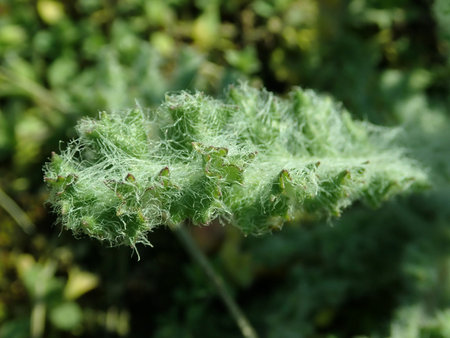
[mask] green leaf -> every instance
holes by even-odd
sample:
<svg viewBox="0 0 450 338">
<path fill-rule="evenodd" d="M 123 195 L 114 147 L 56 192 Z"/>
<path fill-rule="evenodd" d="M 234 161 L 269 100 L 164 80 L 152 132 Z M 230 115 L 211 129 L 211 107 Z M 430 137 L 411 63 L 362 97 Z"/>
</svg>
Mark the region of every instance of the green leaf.
<svg viewBox="0 0 450 338">
<path fill-rule="evenodd" d="M 59 329 L 68 331 L 73 329 L 77 327 L 81 323 L 83 315 L 81 309 L 77 303 L 73 302 L 65 302 L 60 304 L 59 304 L 51 309 L 50 314 L 50 320 L 53 325 Z"/>
<path fill-rule="evenodd" d="M 0 338 L 25 338 L 29 337 L 30 331 L 30 319 L 27 317 L 23 318 L 19 318 L 9 321 L 2 323 L 0 330 Z"/>
<path fill-rule="evenodd" d="M 66 299 L 71 300 L 76 299 L 84 294 L 97 287 L 99 283 L 99 278 L 95 275 L 86 271 L 82 271 L 77 268 L 71 268 L 69 271 L 69 277 L 64 289 L 64 295 Z"/>
<path fill-rule="evenodd" d="M 187 219 L 196 224 L 206 224 L 217 218 L 250 234 L 260 234 L 281 228 L 286 221 L 315 217 L 339 216 L 343 210 L 356 200 L 362 200 L 371 205 L 378 205 L 381 201 L 412 188 L 422 188 L 428 180 L 424 170 L 413 160 L 405 156 L 401 148 L 394 142 L 399 131 L 352 120 L 350 114 L 329 98 L 318 96 L 314 92 L 296 88 L 284 99 L 264 90 L 257 90 L 244 84 L 229 88 L 222 100 L 216 100 L 198 92 L 193 94 L 185 92 L 170 94 L 159 108 L 145 112 L 138 109 L 102 114 L 98 120 L 84 119 L 78 125 L 79 138 L 59 155 L 55 155 L 45 168 L 46 180 L 51 191 L 50 200 L 64 225 L 77 233 L 84 233 L 113 245 L 126 244 L 133 246 L 138 242 L 147 243 L 146 233 L 161 225 L 174 225 Z"/>
</svg>

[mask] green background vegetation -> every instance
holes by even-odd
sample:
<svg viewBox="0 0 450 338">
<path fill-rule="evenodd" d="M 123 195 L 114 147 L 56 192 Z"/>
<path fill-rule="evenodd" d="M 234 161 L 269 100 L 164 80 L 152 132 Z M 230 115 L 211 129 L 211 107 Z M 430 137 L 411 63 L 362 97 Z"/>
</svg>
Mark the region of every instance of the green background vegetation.
<svg viewBox="0 0 450 338">
<path fill-rule="evenodd" d="M 139 263 L 130 248 L 104 248 L 90 239 L 75 240 L 69 232 L 62 232 L 44 204 L 48 196 L 42 180 L 42 164 L 74 134 L 74 125 L 81 116 L 96 116 L 98 111 L 132 107 L 136 100 L 144 107 L 159 104 L 168 90 L 197 89 L 218 96 L 227 85 L 241 79 L 284 95 L 294 84 L 334 96 L 357 118 L 385 125 L 403 125 L 407 132 L 403 140 L 411 155 L 428 167 L 435 186 L 424 193 L 398 198 L 374 211 L 363 205 L 354 205 L 338 220 L 287 225 L 282 231 L 262 237 L 244 237 L 235 228 L 215 225 L 193 229 L 194 238 L 226 280 L 238 302 L 263 337 L 450 337 L 450 66 L 450 5 L 449 1 L 363 0 L 186 1 L 100 0 L 60 1 L 0 0 L 0 257 L 0 338 L 9 337 L 218 337 L 239 336 L 238 330 L 202 270 L 192 262 L 169 230 L 157 230 L 152 233 L 153 248 L 141 246 Z"/>
</svg>

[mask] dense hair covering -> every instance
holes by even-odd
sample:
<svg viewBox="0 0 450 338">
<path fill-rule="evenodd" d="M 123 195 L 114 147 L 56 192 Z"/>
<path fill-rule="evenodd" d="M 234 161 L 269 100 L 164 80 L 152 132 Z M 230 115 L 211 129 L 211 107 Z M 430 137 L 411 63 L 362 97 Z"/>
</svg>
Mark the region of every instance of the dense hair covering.
<svg viewBox="0 0 450 338">
<path fill-rule="evenodd" d="M 147 232 L 161 225 L 174 226 L 187 219 L 194 224 L 206 224 L 215 219 L 235 226 L 247 234 L 262 234 L 281 227 L 287 221 L 339 215 L 343 209 L 358 199 L 375 206 L 387 198 L 410 188 L 423 186 L 427 181 L 426 173 L 398 147 L 394 143 L 398 129 L 379 127 L 366 122 L 352 120 L 348 112 L 327 97 L 320 97 L 313 92 L 296 88 L 285 98 L 241 84 L 228 89 L 221 101 L 199 92 L 193 93 L 183 92 L 168 94 L 160 107 L 146 111 L 138 107 L 125 111 L 100 114 L 98 119 L 84 118 L 77 125 L 78 138 L 70 143 L 59 155 L 54 153 L 45 167 L 45 179 L 50 189 L 50 202 L 64 227 L 70 229 L 76 234 L 85 234 L 113 245 L 125 244 L 133 246 L 139 242 L 148 244 Z"/>
</svg>

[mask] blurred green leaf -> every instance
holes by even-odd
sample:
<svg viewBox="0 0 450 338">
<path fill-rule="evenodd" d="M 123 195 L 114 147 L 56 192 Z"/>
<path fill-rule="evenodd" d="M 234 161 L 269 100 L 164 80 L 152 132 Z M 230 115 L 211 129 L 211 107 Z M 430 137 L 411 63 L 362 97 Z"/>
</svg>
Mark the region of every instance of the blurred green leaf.
<svg viewBox="0 0 450 338">
<path fill-rule="evenodd" d="M 257 72 L 260 68 L 260 64 L 255 48 L 250 46 L 246 46 L 242 51 L 230 50 L 225 51 L 225 57 L 229 64 L 235 68 L 239 70 L 245 74 L 251 74 Z"/>
<path fill-rule="evenodd" d="M 25 42 L 27 38 L 27 34 L 23 27 L 16 25 L 7 25 L 5 26 L 0 26 L 0 46 L 4 48 L 13 48 L 19 46 Z"/>
<path fill-rule="evenodd" d="M 439 27 L 442 31 L 443 34 L 447 41 L 447 43 L 450 43 L 450 3 L 446 0 L 435 0 L 433 6 L 433 11 L 435 16 L 436 16 L 439 26 Z"/>
<path fill-rule="evenodd" d="M 215 46 L 220 38 L 219 33 L 220 20 L 218 7 L 212 3 L 205 8 L 203 12 L 193 23 L 193 27 L 192 36 L 195 42 L 201 49 L 206 50 L 210 49 Z"/>
<path fill-rule="evenodd" d="M 37 3 L 37 10 L 42 20 L 49 24 L 54 24 L 61 20 L 65 15 L 64 10 L 64 6 L 61 2 L 57 1 L 49 0 L 39 0 Z"/>
<path fill-rule="evenodd" d="M 57 305 L 50 310 L 50 319 L 53 325 L 59 329 L 64 330 L 71 330 L 76 328 L 81 323 L 83 316 L 82 310 L 77 303 L 71 302 L 66 302 Z"/>
<path fill-rule="evenodd" d="M 97 287 L 99 283 L 98 277 L 94 274 L 79 270 L 78 268 L 73 268 L 69 270 L 69 275 L 68 280 L 65 286 L 64 295 L 67 300 L 74 300 L 93 289 Z"/>
<path fill-rule="evenodd" d="M 18 318 L 11 321 L 5 322 L 2 325 L 0 329 L 0 338 L 28 338 L 30 333 L 30 319 L 26 317 L 22 318 Z"/>
<path fill-rule="evenodd" d="M 69 56 L 65 56 L 55 60 L 50 66 L 48 70 L 48 78 L 50 83 L 52 87 L 65 86 L 70 86 L 70 80 L 77 74 L 78 70 L 78 66 L 74 58 Z"/>
</svg>

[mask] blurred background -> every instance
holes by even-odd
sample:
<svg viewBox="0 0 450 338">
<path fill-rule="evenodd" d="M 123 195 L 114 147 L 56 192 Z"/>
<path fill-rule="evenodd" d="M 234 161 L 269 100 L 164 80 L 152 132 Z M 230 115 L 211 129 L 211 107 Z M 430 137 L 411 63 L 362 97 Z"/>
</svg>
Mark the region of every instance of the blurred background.
<svg viewBox="0 0 450 338">
<path fill-rule="evenodd" d="M 42 177 L 42 165 L 74 135 L 74 123 L 82 116 L 96 116 L 100 110 L 120 109 L 135 105 L 136 100 L 143 106 L 159 105 L 166 92 L 194 88 L 218 97 L 227 85 L 241 79 L 284 95 L 293 85 L 309 88 L 336 98 L 358 118 L 385 125 L 401 125 L 408 131 L 398 138 L 410 154 L 428 167 L 434 184 L 431 190 L 397 198 L 376 210 L 357 203 L 338 220 L 286 225 L 282 231 L 263 237 L 243 237 L 235 228 L 215 226 L 193 230 L 193 237 L 226 281 L 232 293 L 262 337 L 450 337 L 450 2 L 446 0 L 201 0 L 0 0 L 0 338 L 90 337 L 239 337 L 240 333 L 203 271 L 192 261 L 171 232 L 163 229 L 151 233 L 152 247 L 139 247 L 140 262 L 130 248 L 106 248 L 88 238 L 76 239 L 61 228 L 45 203 L 47 194 Z"/>
</svg>

